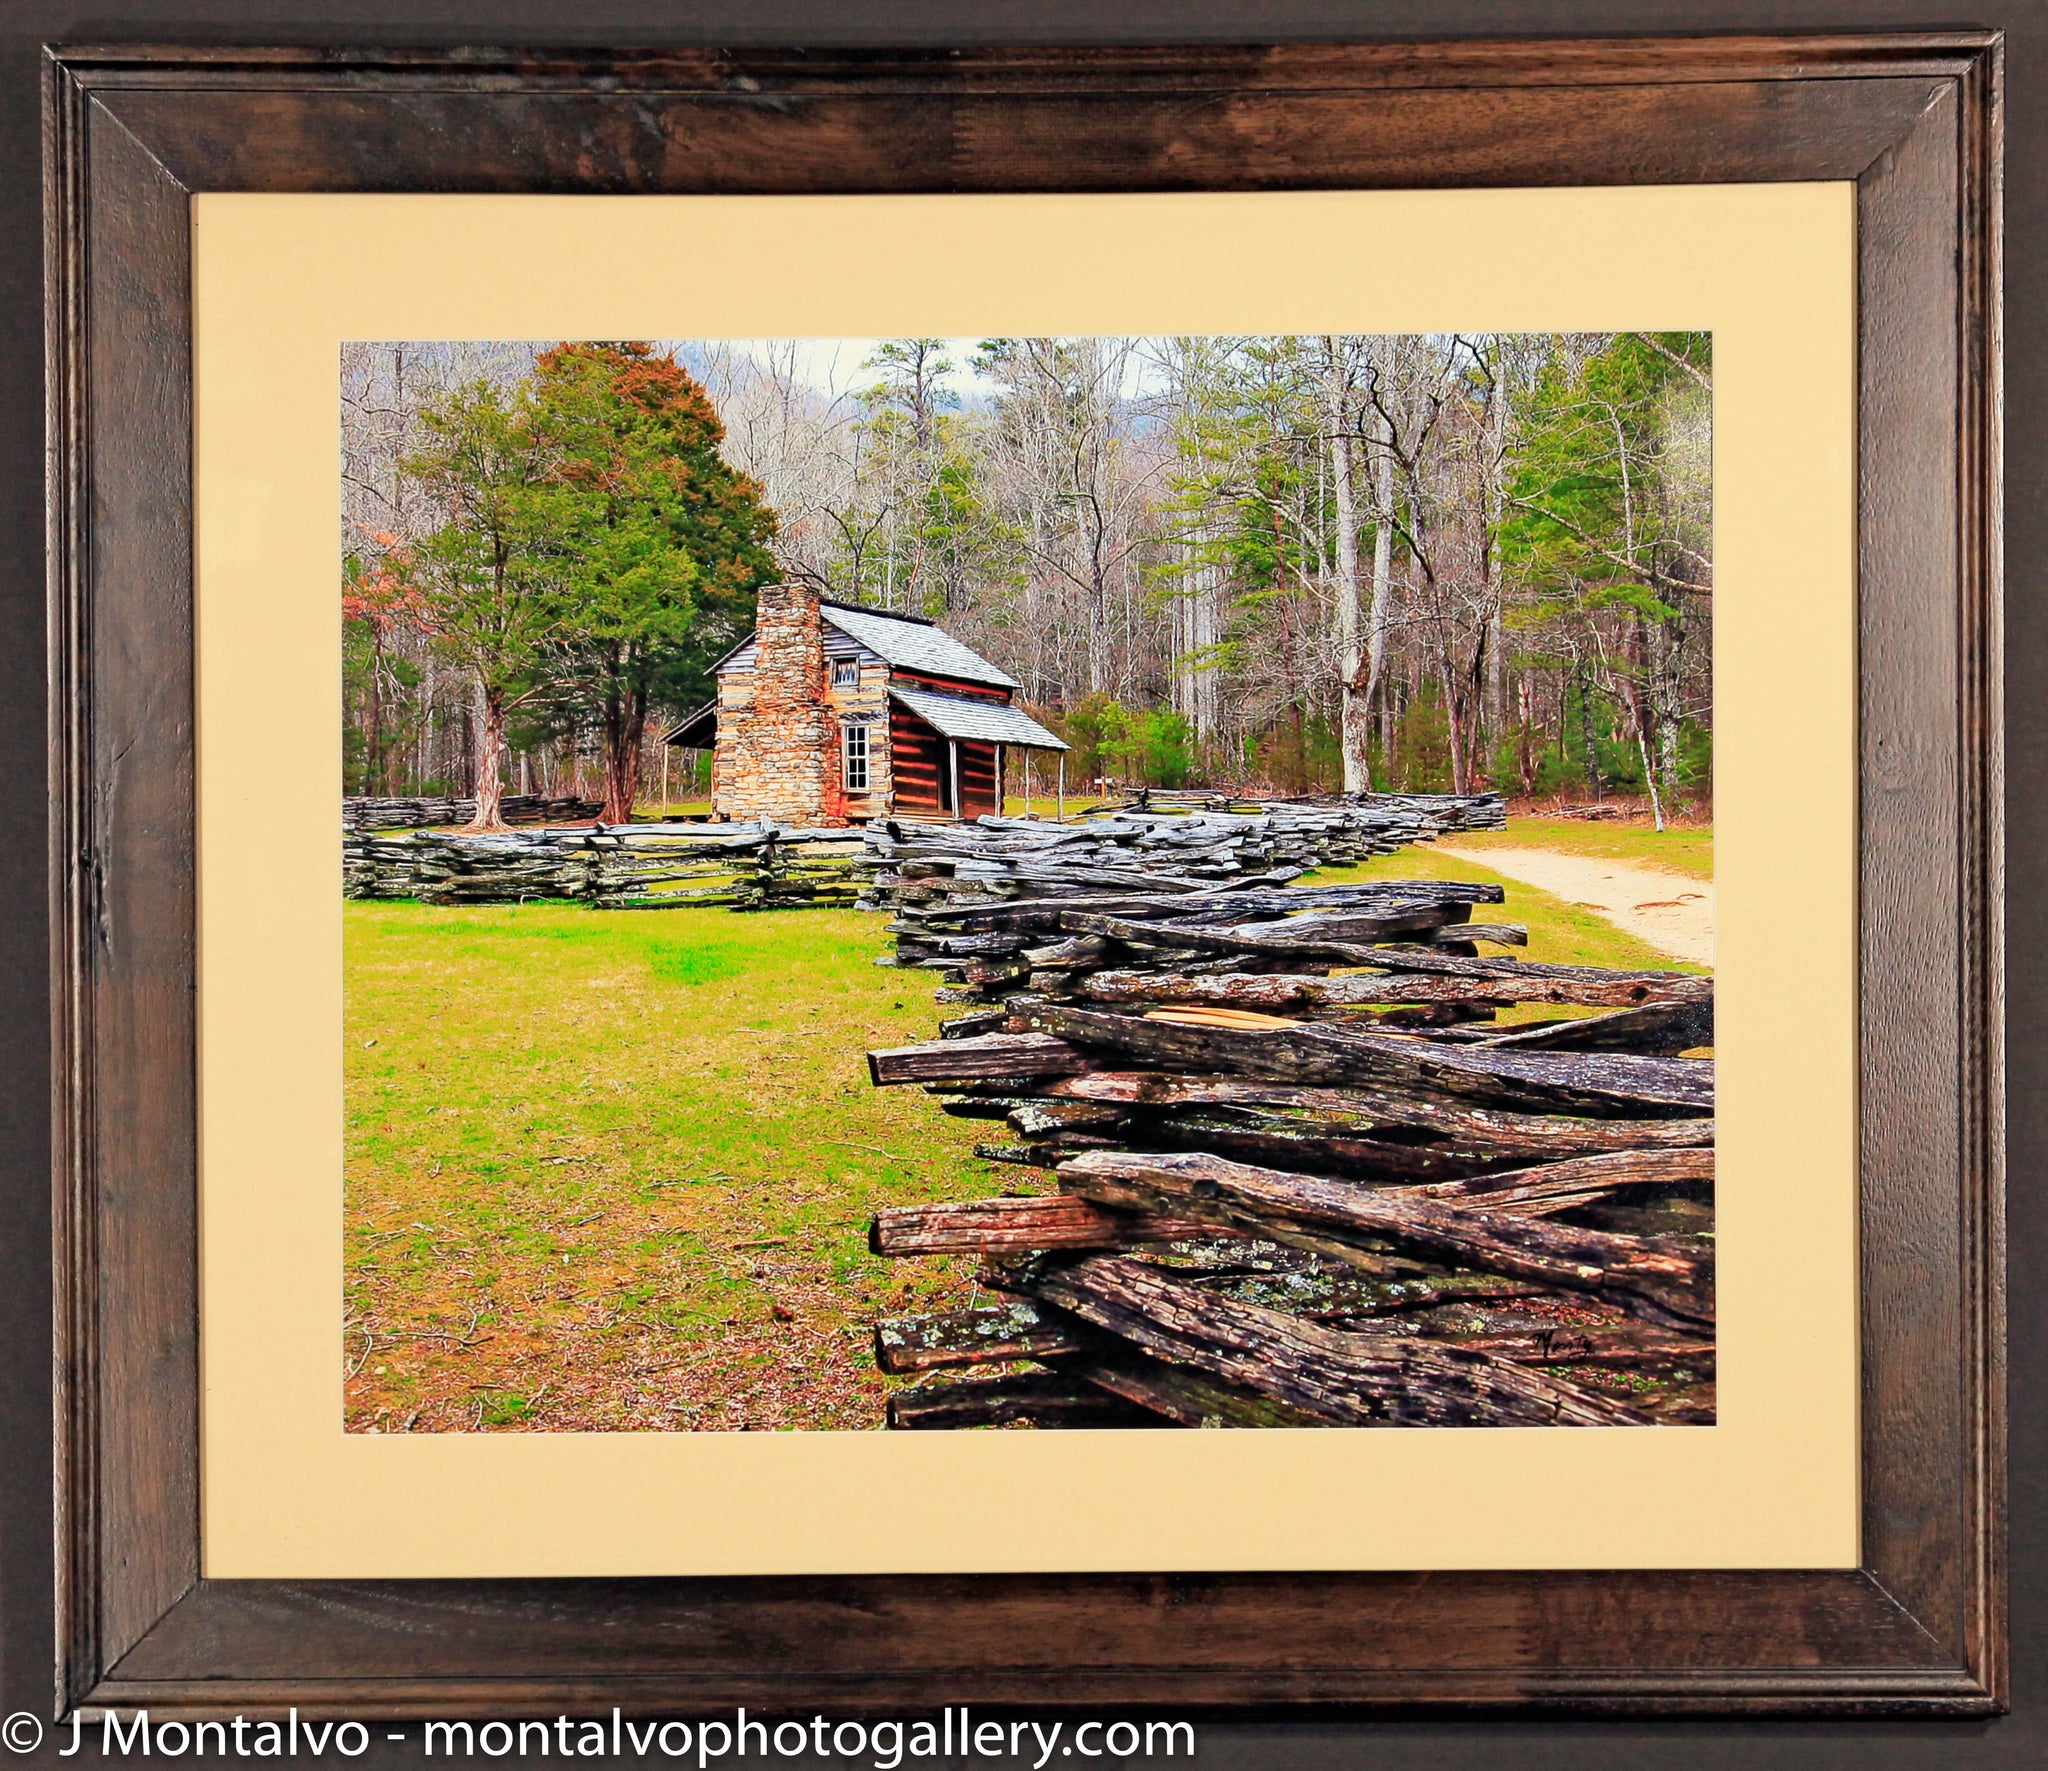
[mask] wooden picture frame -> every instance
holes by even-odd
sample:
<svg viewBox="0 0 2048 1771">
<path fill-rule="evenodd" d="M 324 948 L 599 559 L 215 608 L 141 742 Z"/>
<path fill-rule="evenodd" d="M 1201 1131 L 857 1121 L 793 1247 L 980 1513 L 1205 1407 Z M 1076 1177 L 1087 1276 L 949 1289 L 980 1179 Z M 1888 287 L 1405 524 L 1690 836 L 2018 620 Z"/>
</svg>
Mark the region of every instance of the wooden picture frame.
<svg viewBox="0 0 2048 1771">
<path fill-rule="evenodd" d="M 538 1715 L 617 1704 L 633 1714 L 798 1703 L 854 1714 L 965 1704 L 1046 1710 L 1356 1704 L 1528 1706 L 1586 1711 L 1990 1714 L 2004 1707 L 1998 374 L 2000 45 L 1997 34 L 1865 35 L 1087 50 L 534 52 L 63 48 L 49 54 L 46 91 L 58 1412 L 58 1709 L 149 1706 L 155 1714 Z M 193 191 L 828 192 L 1451 187 L 1854 179 L 1859 226 L 1862 1567 L 1838 1571 L 1052 1576 L 326 1582 L 206 1580 L 200 1575 L 190 234 Z"/>
</svg>

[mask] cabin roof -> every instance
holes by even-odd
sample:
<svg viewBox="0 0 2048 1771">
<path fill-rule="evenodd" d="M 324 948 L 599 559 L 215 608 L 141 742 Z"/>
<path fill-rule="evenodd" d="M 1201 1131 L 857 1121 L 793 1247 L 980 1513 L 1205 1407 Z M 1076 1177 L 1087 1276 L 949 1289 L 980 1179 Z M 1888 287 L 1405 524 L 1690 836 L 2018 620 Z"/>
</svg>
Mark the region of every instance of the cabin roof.
<svg viewBox="0 0 2048 1771">
<path fill-rule="evenodd" d="M 822 603 L 822 619 L 894 667 L 957 680 L 987 684 L 1014 690 L 1021 685 L 1013 678 L 929 621 L 871 609 L 855 609 L 842 604 Z"/>
<path fill-rule="evenodd" d="M 1065 751 L 1070 746 L 1016 706 L 891 686 L 890 697 L 947 738 L 993 742 L 1023 748 Z"/>
<path fill-rule="evenodd" d="M 684 718 L 664 734 L 663 743 L 691 748 L 710 749 L 715 745 L 718 702 L 713 700 Z"/>
</svg>

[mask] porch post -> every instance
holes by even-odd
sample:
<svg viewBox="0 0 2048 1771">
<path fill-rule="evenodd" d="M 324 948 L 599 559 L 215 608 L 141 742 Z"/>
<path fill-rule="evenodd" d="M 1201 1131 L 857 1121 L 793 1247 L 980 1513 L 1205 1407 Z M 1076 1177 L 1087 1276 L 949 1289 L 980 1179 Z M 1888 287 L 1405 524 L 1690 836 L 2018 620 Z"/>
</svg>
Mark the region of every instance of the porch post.
<svg viewBox="0 0 2048 1771">
<path fill-rule="evenodd" d="M 1059 820 L 1064 821 L 1064 795 L 1065 751 L 1058 753 L 1058 787 L 1057 816 Z"/>
<path fill-rule="evenodd" d="M 957 821 L 965 819 L 960 797 L 959 757 L 958 739 L 949 737 L 947 741 L 951 809 Z"/>
</svg>

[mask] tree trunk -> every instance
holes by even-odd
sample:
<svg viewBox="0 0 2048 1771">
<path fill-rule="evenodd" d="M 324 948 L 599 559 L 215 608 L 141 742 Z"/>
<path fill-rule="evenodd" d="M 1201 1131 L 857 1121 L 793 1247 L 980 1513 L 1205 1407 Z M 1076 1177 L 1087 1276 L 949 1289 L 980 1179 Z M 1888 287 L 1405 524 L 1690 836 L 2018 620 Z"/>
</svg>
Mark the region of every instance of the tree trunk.
<svg viewBox="0 0 2048 1771">
<path fill-rule="evenodd" d="M 1465 727 L 1457 674 L 1447 655 L 1443 662 L 1442 679 L 1446 716 L 1452 787 L 1453 793 L 1464 794 L 1470 791 L 1470 774 Z"/>
<path fill-rule="evenodd" d="M 370 793 L 388 793 L 390 788 L 385 784 L 382 739 L 383 718 L 381 688 L 384 665 L 384 630 L 374 613 L 371 619 L 372 658 L 367 711 L 368 727 L 364 778 Z"/>
<path fill-rule="evenodd" d="M 630 823 L 639 792 L 647 696 L 643 688 L 628 688 L 616 678 L 607 688 L 604 710 L 604 805 L 600 820 L 612 824 Z"/>
<path fill-rule="evenodd" d="M 1504 738 L 1508 728 L 1506 671 L 1507 653 L 1504 616 L 1506 586 L 1496 536 L 1505 515 L 1505 479 L 1507 470 L 1509 398 L 1504 379 L 1507 367 L 1504 352 L 1495 359 L 1488 415 L 1490 440 L 1486 481 L 1486 521 L 1482 542 L 1482 565 L 1486 590 L 1486 738 L 1497 747 Z"/>
<path fill-rule="evenodd" d="M 460 732 L 462 794 L 467 797 L 476 797 L 479 788 L 478 749 L 478 734 L 483 716 L 482 691 L 480 687 L 474 718 L 456 721 Z"/>
<path fill-rule="evenodd" d="M 1390 624 L 1392 551 L 1393 465 L 1390 438 L 1383 437 L 1374 465 L 1373 520 L 1375 525 L 1367 647 L 1367 681 L 1363 700 L 1368 712 L 1376 696 L 1382 695 L 1385 645 Z M 1383 705 L 1382 766 L 1391 783 L 1394 749 L 1394 722 L 1391 708 Z"/>
<path fill-rule="evenodd" d="M 1485 742 L 1496 748 L 1505 740 L 1510 722 L 1507 716 L 1508 699 L 1505 664 L 1506 644 L 1503 614 L 1503 587 L 1497 582 L 1498 572 L 1489 547 L 1489 571 L 1495 578 L 1485 632 Z M 1489 784 L 1498 787 L 1501 783 L 1494 778 Z"/>
<path fill-rule="evenodd" d="M 1218 611 L 1220 568 L 1212 562 L 1204 565 L 1200 575 L 1195 610 L 1194 640 L 1197 653 L 1203 662 L 1195 677 L 1196 705 L 1195 726 L 1198 739 L 1204 747 L 1212 745 L 1216 737 L 1220 719 L 1220 679 L 1213 662 L 1213 654 L 1219 639 Z"/>
<path fill-rule="evenodd" d="M 1109 686 L 1109 670 L 1111 649 L 1108 589 L 1099 572 L 1091 573 L 1089 588 L 1089 630 L 1088 653 L 1089 685 L 1091 694 L 1107 693 Z"/>
<path fill-rule="evenodd" d="M 1677 799 L 1679 784 L 1679 744 L 1682 710 L 1680 675 L 1685 633 L 1682 602 L 1679 619 L 1669 624 L 1660 621 L 1653 624 L 1654 664 L 1652 679 L 1652 697 L 1657 726 L 1657 763 L 1664 799 L 1669 802 Z"/>
<path fill-rule="evenodd" d="M 1360 645 L 1358 514 L 1354 485 L 1350 431 L 1351 415 L 1348 364 L 1341 360 L 1339 339 L 1326 335 L 1327 380 L 1326 391 L 1336 525 L 1336 570 L 1337 634 L 1340 659 L 1340 740 L 1343 789 L 1348 792 L 1370 791 L 1369 744 L 1369 672 Z"/>
<path fill-rule="evenodd" d="M 1519 687 L 1518 766 L 1521 789 L 1525 796 L 1533 793 L 1536 775 L 1536 767 L 1533 746 L 1536 718 L 1532 684 L 1525 675 Z"/>
<path fill-rule="evenodd" d="M 463 828 L 472 832 L 493 832 L 507 829 L 501 814 L 501 776 L 505 747 L 506 710 L 502 693 L 487 682 L 480 682 L 478 695 L 477 758 L 475 781 L 476 810 L 471 822 Z"/>
<path fill-rule="evenodd" d="M 1637 736 L 1638 747 L 1652 808 L 1655 828 L 1660 833 L 1666 829 L 1662 800 L 1659 794 L 1657 777 L 1652 765 L 1647 743 L 1639 724 Z"/>
<path fill-rule="evenodd" d="M 1597 747 L 1594 733 L 1592 699 L 1593 690 L 1590 673 L 1581 666 L 1579 677 L 1579 704 L 1580 728 L 1588 786 L 1596 800 L 1604 799 L 1604 785 L 1599 771 Z"/>
</svg>

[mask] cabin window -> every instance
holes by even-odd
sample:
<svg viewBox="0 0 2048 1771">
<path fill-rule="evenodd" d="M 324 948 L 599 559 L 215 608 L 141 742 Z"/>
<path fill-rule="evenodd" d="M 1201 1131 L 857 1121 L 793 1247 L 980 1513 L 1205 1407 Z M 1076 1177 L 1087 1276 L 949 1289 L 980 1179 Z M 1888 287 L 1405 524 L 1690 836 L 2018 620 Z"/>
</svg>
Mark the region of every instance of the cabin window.
<svg viewBox="0 0 2048 1771">
<path fill-rule="evenodd" d="M 851 724 L 842 728 L 845 790 L 850 793 L 865 793 L 869 791 L 870 747 L 870 730 L 865 724 Z"/>
<path fill-rule="evenodd" d="M 832 683 L 834 687 L 857 687 L 859 680 L 859 665 L 857 661 L 835 661 L 832 666 Z"/>
</svg>

